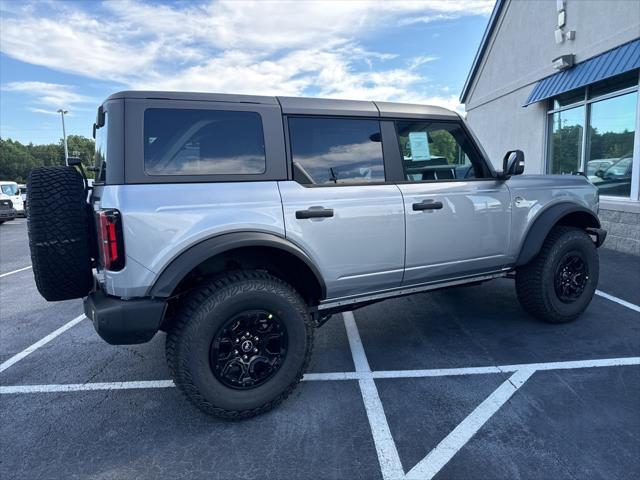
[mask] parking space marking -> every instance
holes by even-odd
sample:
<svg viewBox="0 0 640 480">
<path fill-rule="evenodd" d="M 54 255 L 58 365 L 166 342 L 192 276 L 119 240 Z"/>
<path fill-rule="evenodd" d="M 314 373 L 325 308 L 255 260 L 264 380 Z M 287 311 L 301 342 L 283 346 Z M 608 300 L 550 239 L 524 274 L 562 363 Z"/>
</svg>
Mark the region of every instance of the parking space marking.
<svg viewBox="0 0 640 480">
<path fill-rule="evenodd" d="M 27 223 L 26 220 L 20 221 L 14 221 L 16 220 L 5 223 L 5 226 L 18 225 L 23 225 Z"/>
<path fill-rule="evenodd" d="M 408 378 L 424 378 L 435 377 L 509 373 L 525 370 L 543 371 L 581 369 L 587 368 L 633 366 L 640 365 L 640 357 L 621 357 L 617 358 L 541 363 L 519 364 L 485 367 L 415 370 L 345 372 L 309 373 L 305 374 L 302 380 L 306 382 L 311 381 L 343 381 Z M 172 380 L 110 382 L 75 384 L 51 384 L 0 386 L 0 394 L 42 393 L 53 392 L 67 392 L 112 389 L 143 389 L 173 387 Z"/>
<path fill-rule="evenodd" d="M 634 304 L 614 296 L 606 293 L 596 289 L 595 293 L 600 296 L 611 301 L 619 304 L 630 309 L 640 313 L 640 306 Z"/>
<path fill-rule="evenodd" d="M 58 336 L 74 326 L 87 317 L 83 314 L 68 322 L 61 327 L 51 333 L 43 338 L 22 351 L 11 357 L 0 365 L 0 372 L 2 372 L 13 365 L 32 353 Z"/>
<path fill-rule="evenodd" d="M 617 357 L 619 358 L 599 359 L 585 360 L 536 363 L 507 365 L 498 367 L 504 372 L 513 372 L 524 369 L 531 369 L 537 371 L 562 370 L 590 368 L 606 367 L 627 366 L 640 365 L 640 357 Z"/>
<path fill-rule="evenodd" d="M 406 480 L 429 480 L 433 478 L 477 432 L 512 396 L 531 376 L 536 371 L 529 368 L 517 371 L 491 394 L 470 414 L 459 424 L 422 460 L 409 471 L 406 476 Z"/>
<path fill-rule="evenodd" d="M 306 373 L 303 377 L 303 381 L 328 381 L 351 380 L 359 380 L 363 378 L 369 378 L 367 373 L 361 372 L 329 372 L 327 373 Z"/>
<path fill-rule="evenodd" d="M 373 378 L 365 378 L 358 380 L 367 416 L 370 425 L 383 480 L 396 480 L 404 478 L 404 472 L 395 443 L 392 436 L 378 391 Z M 352 312 L 346 312 L 342 314 L 347 334 L 349 344 L 356 371 L 361 373 L 372 374 L 363 346 L 354 317 Z"/>
<path fill-rule="evenodd" d="M 4 277 L 17 273 L 33 268 L 32 267 L 30 264 L 29 266 L 25 267 L 12 271 L 6 273 L 0 274 L 0 278 Z"/>
<path fill-rule="evenodd" d="M 107 390 L 116 390 L 162 388 L 171 388 L 176 386 L 172 380 L 160 380 L 158 381 L 139 381 L 117 382 L 92 383 L 82 384 L 62 384 L 40 385 L 1 386 L 0 387 L 0 393 L 5 394 L 30 393 L 44 393 L 67 392 Z"/>
</svg>

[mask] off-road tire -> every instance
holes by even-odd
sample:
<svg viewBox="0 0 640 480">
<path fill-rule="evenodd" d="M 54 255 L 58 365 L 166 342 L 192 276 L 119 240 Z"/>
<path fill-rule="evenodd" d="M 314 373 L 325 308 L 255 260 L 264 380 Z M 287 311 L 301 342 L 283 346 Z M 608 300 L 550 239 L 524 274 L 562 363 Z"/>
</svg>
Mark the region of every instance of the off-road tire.
<svg viewBox="0 0 640 480">
<path fill-rule="evenodd" d="M 85 297 L 93 287 L 91 241 L 94 236 L 91 230 L 91 215 L 90 208 L 86 200 L 86 192 L 82 176 L 75 168 L 63 166 L 34 168 L 30 173 L 28 181 L 29 201 L 29 210 L 27 218 L 30 251 L 37 289 L 47 301 L 59 301 Z"/>
<path fill-rule="evenodd" d="M 547 237 L 538 255 L 527 264 L 517 269 L 515 282 L 518 299 L 523 308 L 534 317 L 552 323 L 566 323 L 574 320 L 582 314 L 589 304 L 596 290 L 599 274 L 599 263 L 597 250 L 591 238 L 584 230 L 572 227 L 559 226 L 553 228 Z M 554 285 L 554 276 L 558 264 L 565 255 L 571 252 L 578 252 L 588 267 L 588 279 L 581 295 L 571 303 L 562 302 L 556 292 Z"/>
<path fill-rule="evenodd" d="M 305 303 L 297 292 L 285 282 L 263 271 L 241 270 L 224 274 L 210 281 L 186 297 L 179 308 L 176 318 L 169 326 L 166 339 L 166 356 L 171 375 L 176 385 L 189 401 L 207 414 L 226 419 L 240 419 L 252 417 L 268 411 L 286 399 L 301 380 L 311 357 L 313 342 L 313 327 Z M 222 326 L 235 314 L 249 308 L 264 308 L 276 309 L 287 330 L 288 340 L 288 351 L 282 365 L 272 378 L 257 387 L 245 390 L 238 390 L 226 386 L 215 377 L 209 362 L 209 351 L 212 340 Z"/>
</svg>

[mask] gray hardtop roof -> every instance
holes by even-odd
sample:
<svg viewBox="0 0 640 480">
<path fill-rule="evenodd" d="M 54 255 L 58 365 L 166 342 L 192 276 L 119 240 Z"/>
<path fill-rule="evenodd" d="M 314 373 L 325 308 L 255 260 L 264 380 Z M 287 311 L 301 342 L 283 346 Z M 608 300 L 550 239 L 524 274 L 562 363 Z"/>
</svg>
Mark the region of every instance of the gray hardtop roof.
<svg viewBox="0 0 640 480">
<path fill-rule="evenodd" d="M 455 119 L 459 118 L 457 113 L 442 107 L 427 105 L 387 102 L 333 99 L 304 97 L 285 97 L 206 93 L 159 91 L 122 91 L 109 96 L 106 100 L 129 98 L 220 102 L 264 104 L 269 105 L 280 105 L 282 110 L 283 114 L 296 114 L 357 116 L 402 117 L 406 118 L 437 117 L 443 119 Z"/>
</svg>

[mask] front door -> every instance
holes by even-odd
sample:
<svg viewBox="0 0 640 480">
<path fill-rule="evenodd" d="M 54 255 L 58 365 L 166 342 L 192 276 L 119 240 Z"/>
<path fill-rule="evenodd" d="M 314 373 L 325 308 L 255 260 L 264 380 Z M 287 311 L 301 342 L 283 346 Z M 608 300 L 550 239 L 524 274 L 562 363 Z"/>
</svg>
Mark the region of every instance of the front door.
<svg viewBox="0 0 640 480">
<path fill-rule="evenodd" d="M 504 182 L 497 180 L 459 122 L 411 121 L 396 121 L 396 129 L 403 167 L 404 181 L 398 184 L 404 199 L 406 222 L 406 263 L 403 283 L 407 285 L 458 277 L 499 269 L 505 264 L 510 240 L 510 193 Z"/>
<path fill-rule="evenodd" d="M 404 210 L 402 196 L 396 185 L 386 183 L 378 119 L 288 117 L 288 125 L 294 181 L 279 181 L 287 238 L 307 252 L 316 263 L 325 279 L 328 299 L 381 289 L 397 287 L 401 284 L 404 265 Z"/>
</svg>

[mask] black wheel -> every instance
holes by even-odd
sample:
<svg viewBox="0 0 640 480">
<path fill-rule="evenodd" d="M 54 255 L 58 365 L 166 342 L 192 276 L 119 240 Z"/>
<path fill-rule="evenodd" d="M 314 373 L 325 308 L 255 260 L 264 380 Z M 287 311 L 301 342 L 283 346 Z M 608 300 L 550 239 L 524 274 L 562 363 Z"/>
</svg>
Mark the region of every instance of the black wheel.
<svg viewBox="0 0 640 480">
<path fill-rule="evenodd" d="M 532 261 L 516 271 L 516 287 L 518 298 L 523 308 L 533 316 L 552 323 L 565 323 L 576 319 L 588 306 L 595 292 L 599 275 L 599 265 L 597 249 L 588 234 L 581 229 L 570 227 L 555 227 L 548 235 L 540 252 Z"/>
<path fill-rule="evenodd" d="M 91 211 L 87 202 L 83 179 L 75 168 L 62 166 L 35 168 L 30 172 L 28 181 L 29 197 L 29 213 L 27 217 L 30 249 L 34 275 L 37 287 L 42 296 L 50 302 L 85 297 L 93 287 L 91 241 L 93 237 Z"/>
<path fill-rule="evenodd" d="M 234 419 L 247 418 L 268 411 L 286 398 L 300 381 L 311 356 L 313 337 L 313 329 L 305 303 L 296 291 L 283 281 L 264 272 L 252 271 L 230 272 L 213 280 L 188 296 L 183 302 L 175 320 L 168 330 L 166 342 L 166 353 L 170 372 L 177 386 L 193 404 L 205 412 L 218 417 Z"/>
</svg>

